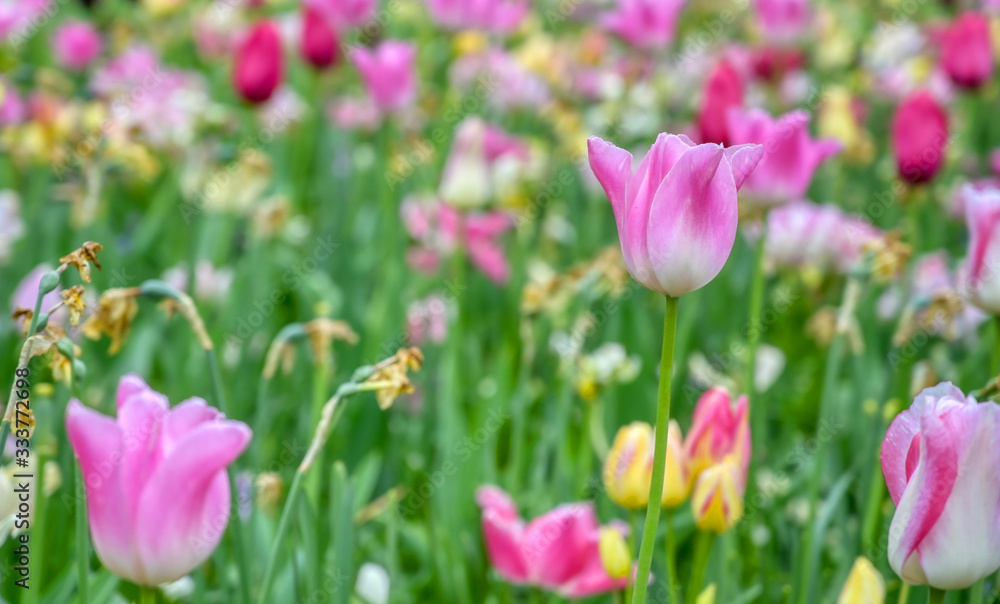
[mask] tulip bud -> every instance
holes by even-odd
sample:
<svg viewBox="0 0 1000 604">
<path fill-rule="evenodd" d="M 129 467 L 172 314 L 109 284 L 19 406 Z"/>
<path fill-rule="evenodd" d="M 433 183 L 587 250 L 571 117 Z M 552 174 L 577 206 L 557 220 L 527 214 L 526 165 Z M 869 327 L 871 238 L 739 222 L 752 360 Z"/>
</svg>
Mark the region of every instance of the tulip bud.
<svg viewBox="0 0 1000 604">
<path fill-rule="evenodd" d="M 707 586 L 698 596 L 694 604 L 715 604 L 717 591 L 716 583 L 715 585 L 714 583 Z"/>
<path fill-rule="evenodd" d="M 701 472 L 696 481 L 692 496 L 692 510 L 697 527 L 701 530 L 721 533 L 732 527 L 742 518 L 744 510 L 742 496 L 745 483 L 745 472 L 741 469 L 736 455 L 729 455 L 723 461 L 712 466 Z"/>
<path fill-rule="evenodd" d="M 659 293 L 674 297 L 699 289 L 715 278 L 727 261 L 735 241 L 738 214 L 737 191 L 760 160 L 764 148 L 758 145 L 742 145 L 726 148 L 713 144 L 696 145 L 686 136 L 661 134 L 633 175 L 631 154 L 596 137 L 588 139 L 589 165 L 609 197 L 615 217 L 626 268 L 640 284 Z"/>
<path fill-rule="evenodd" d="M 57 63 L 66 68 L 76 70 L 81 70 L 87 67 L 100 53 L 102 45 L 100 36 L 92 24 L 87 21 L 70 21 L 61 25 L 54 33 L 52 44 Z"/>
<path fill-rule="evenodd" d="M 698 126 L 702 142 L 711 142 L 730 146 L 730 138 L 727 123 L 727 115 L 730 108 L 743 106 L 743 83 L 739 74 L 728 61 L 724 60 L 717 64 L 707 79 L 703 90 L 702 103 L 698 116 Z"/>
<path fill-rule="evenodd" d="M 690 471 L 695 478 L 703 471 L 732 455 L 741 464 L 744 475 L 749 464 L 751 448 L 748 406 L 748 398 L 742 395 L 733 407 L 729 393 L 725 388 L 716 387 L 708 390 L 699 399 L 695 408 L 692 427 L 688 434 L 685 444 L 686 454 Z"/>
<path fill-rule="evenodd" d="M 307 5 L 303 8 L 302 17 L 302 32 L 300 42 L 300 51 L 304 59 L 312 66 L 318 70 L 322 70 L 336 63 L 339 59 L 339 45 L 336 32 L 332 26 L 323 15 L 316 9 Z"/>
<path fill-rule="evenodd" d="M 948 118 L 944 111 L 928 91 L 916 91 L 904 99 L 893 116 L 891 128 L 892 144 L 896 159 L 898 174 L 904 180 L 917 184 L 931 180 L 941 168 L 948 140 Z"/>
<path fill-rule="evenodd" d="M 884 604 L 886 590 L 884 581 L 881 575 L 868 559 L 862 556 L 857 558 L 837 600 L 837 604 Z"/>
<path fill-rule="evenodd" d="M 946 27 L 936 33 L 936 39 L 941 51 L 941 66 L 955 84 L 961 87 L 971 89 L 978 88 L 992 78 L 994 69 L 993 49 L 991 41 L 989 23 L 983 15 L 971 11 L 963 14 Z"/>
<path fill-rule="evenodd" d="M 922 391 L 909 408 L 898 415 L 889 427 L 881 448 L 881 465 L 890 496 L 896 508 L 888 534 L 888 559 L 891 567 L 905 582 L 916 585 L 926 584 L 941 590 L 966 588 L 1000 568 L 1000 476 L 1000 457 L 997 446 L 1000 441 L 1000 406 L 990 401 L 980 403 L 948 382 Z"/>
<path fill-rule="evenodd" d="M 237 50 L 234 69 L 234 82 L 236 90 L 246 100 L 252 103 L 262 103 L 270 98 L 283 80 L 283 55 L 282 44 L 277 27 L 272 22 L 262 21 L 253 28 Z"/>
<path fill-rule="evenodd" d="M 613 579 L 622 579 L 627 577 L 631 574 L 632 558 L 624 537 L 619 530 L 609 527 L 602 527 L 599 532 L 599 550 L 602 564 L 607 574 Z"/>
<path fill-rule="evenodd" d="M 654 432 L 650 425 L 642 422 L 635 422 L 620 429 L 604 464 L 603 477 L 606 490 L 612 501 L 628 509 L 636 510 L 644 508 L 648 505 L 652 471 L 654 450 L 653 446 Z M 669 427 L 663 493 L 660 506 L 671 508 L 677 507 L 687 498 L 690 488 L 690 480 L 680 427 L 676 420 L 671 420 Z"/>
</svg>

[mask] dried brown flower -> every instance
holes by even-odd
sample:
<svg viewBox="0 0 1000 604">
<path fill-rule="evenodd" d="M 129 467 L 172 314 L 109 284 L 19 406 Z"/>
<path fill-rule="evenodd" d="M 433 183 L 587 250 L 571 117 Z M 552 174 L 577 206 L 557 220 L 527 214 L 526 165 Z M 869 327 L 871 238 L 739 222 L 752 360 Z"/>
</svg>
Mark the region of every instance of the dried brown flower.
<svg viewBox="0 0 1000 604">
<path fill-rule="evenodd" d="M 75 326 L 79 325 L 82 315 L 86 308 L 86 303 L 84 299 L 85 290 L 80 284 L 60 292 L 64 303 L 69 312 L 71 325 Z"/>
<path fill-rule="evenodd" d="M 376 399 L 380 408 L 384 410 L 389 408 L 401 394 L 413 392 L 414 388 L 408 377 L 409 370 L 418 371 L 422 365 L 424 358 L 422 352 L 416 347 L 401 349 L 392 357 L 376 366 L 374 373 L 365 381 L 369 383 L 379 383 L 383 385 L 375 390 Z"/>
<path fill-rule="evenodd" d="M 102 333 L 107 334 L 112 341 L 109 353 L 116 354 L 120 349 L 124 340 L 127 336 L 133 320 L 138 311 L 138 305 L 135 298 L 139 293 L 138 287 L 125 289 L 111 289 L 104 292 L 99 299 L 97 307 L 82 327 L 83 332 L 88 338 L 98 339 Z"/>
<path fill-rule="evenodd" d="M 358 343 L 358 335 L 351 329 L 350 325 L 343 321 L 334 320 L 324 317 L 320 317 L 304 324 L 304 329 L 309 338 L 315 360 L 318 365 L 325 366 L 329 357 L 329 353 L 333 340 L 343 340 L 352 345 Z"/>
<path fill-rule="evenodd" d="M 85 242 L 83 246 L 60 259 L 61 264 L 74 266 L 79 270 L 82 280 L 87 283 L 91 282 L 89 263 L 93 263 L 100 271 L 101 267 L 96 254 L 103 249 L 102 245 L 96 242 Z"/>
</svg>

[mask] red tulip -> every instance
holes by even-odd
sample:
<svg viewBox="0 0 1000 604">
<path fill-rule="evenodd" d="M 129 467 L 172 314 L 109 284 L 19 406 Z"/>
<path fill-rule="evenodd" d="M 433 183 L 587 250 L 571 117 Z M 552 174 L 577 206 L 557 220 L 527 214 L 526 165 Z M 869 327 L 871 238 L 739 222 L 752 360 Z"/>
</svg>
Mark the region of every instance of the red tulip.
<svg viewBox="0 0 1000 604">
<path fill-rule="evenodd" d="M 300 51 L 304 60 L 318 70 L 324 69 L 338 62 L 340 58 L 339 45 L 336 32 L 332 26 L 318 10 L 310 6 L 305 6 L 302 15 L 302 32 L 300 40 Z"/>
<path fill-rule="evenodd" d="M 992 77 L 994 69 L 993 54 L 988 20 L 982 15 L 975 12 L 966 12 L 936 34 L 937 42 L 941 50 L 941 66 L 955 84 L 965 88 L 978 88 Z"/>
<path fill-rule="evenodd" d="M 239 94 L 248 101 L 254 103 L 261 103 L 268 100 L 283 80 L 283 55 L 281 39 L 277 27 L 269 21 L 262 21 L 253 28 L 237 49 L 234 72 L 234 84 Z"/>
<path fill-rule="evenodd" d="M 727 146 L 731 144 L 727 122 L 727 113 L 730 108 L 743 106 L 743 86 L 741 77 L 728 61 L 722 60 L 709 75 L 704 87 L 701 107 L 698 116 L 698 126 L 702 143 L 715 143 Z"/>
<path fill-rule="evenodd" d="M 903 100 L 893 117 L 891 134 L 898 172 L 901 178 L 915 184 L 930 181 L 941 168 L 948 139 L 948 119 L 944 111 L 932 95 L 926 91 L 916 91 Z"/>
</svg>

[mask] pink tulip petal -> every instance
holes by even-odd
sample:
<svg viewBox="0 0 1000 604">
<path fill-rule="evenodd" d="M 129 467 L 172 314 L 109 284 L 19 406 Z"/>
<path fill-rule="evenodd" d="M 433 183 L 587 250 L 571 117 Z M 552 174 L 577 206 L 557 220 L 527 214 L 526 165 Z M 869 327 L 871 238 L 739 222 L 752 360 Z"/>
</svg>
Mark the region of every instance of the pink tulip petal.
<svg viewBox="0 0 1000 604">
<path fill-rule="evenodd" d="M 721 163 L 724 156 L 723 148 L 716 145 L 703 145 L 689 149 L 676 163 L 657 191 L 648 218 L 647 242 L 649 262 L 662 291 L 668 295 L 679 296 L 702 287 L 714 278 L 726 263 L 735 241 L 738 216 L 735 182 L 727 164 Z"/>
<path fill-rule="evenodd" d="M 487 508 L 483 510 L 482 523 L 485 543 L 489 558 L 493 566 L 507 581 L 517 584 L 525 584 L 531 581 L 529 566 L 522 552 L 522 541 L 524 530 L 524 523 L 516 516 L 512 518 L 501 510 Z"/>
<path fill-rule="evenodd" d="M 95 549 L 104 566 L 116 574 L 128 577 L 136 576 L 139 569 L 138 558 L 133 551 L 132 529 L 121 480 L 121 464 L 123 452 L 121 431 L 114 420 L 86 407 L 74 398 L 67 406 L 65 419 L 68 439 L 79 462 L 86 488 L 88 517 Z"/>
<path fill-rule="evenodd" d="M 737 190 L 741 188 L 746 180 L 756 167 L 763 156 L 764 152 L 763 146 L 754 144 L 743 144 L 725 148 L 725 155 L 730 164 Z"/>
<path fill-rule="evenodd" d="M 620 234 L 621 234 L 625 215 L 626 192 L 630 176 L 633 158 L 630 153 L 597 137 L 591 137 L 588 141 L 588 153 L 590 166 L 594 174 L 606 193 L 611 203 Z"/>
<path fill-rule="evenodd" d="M 206 401 L 198 397 L 194 397 L 180 403 L 167 414 L 163 421 L 161 438 L 165 455 L 170 455 L 176 445 L 186 434 L 202 424 L 222 419 L 224 415 L 216 409 L 207 405 Z"/>
<path fill-rule="evenodd" d="M 201 424 L 179 439 L 171 455 L 164 459 L 148 482 L 140 503 L 140 518 L 144 520 L 136 528 L 137 540 L 149 581 L 155 583 L 173 580 L 189 572 L 208 557 L 220 540 L 228 521 L 230 496 L 225 468 L 243 452 L 252 437 L 251 429 L 239 422 L 224 420 Z"/>
<path fill-rule="evenodd" d="M 599 527 L 591 504 L 585 504 L 563 504 L 529 523 L 525 531 L 523 542 L 523 550 L 525 558 L 536 582 L 545 587 L 556 589 L 572 580 L 585 565 L 589 556 L 599 552 L 595 549 L 587 548 L 588 538 L 595 538 Z"/>
<path fill-rule="evenodd" d="M 159 443 L 163 419 L 167 414 L 169 402 L 163 395 L 148 389 L 143 391 L 137 391 L 122 402 L 118 410 L 117 422 L 121 430 L 123 447 L 125 455 L 122 461 L 121 476 L 125 500 L 128 507 L 130 518 L 136 518 L 142 493 L 148 481 L 162 460 L 163 452 Z"/>
</svg>

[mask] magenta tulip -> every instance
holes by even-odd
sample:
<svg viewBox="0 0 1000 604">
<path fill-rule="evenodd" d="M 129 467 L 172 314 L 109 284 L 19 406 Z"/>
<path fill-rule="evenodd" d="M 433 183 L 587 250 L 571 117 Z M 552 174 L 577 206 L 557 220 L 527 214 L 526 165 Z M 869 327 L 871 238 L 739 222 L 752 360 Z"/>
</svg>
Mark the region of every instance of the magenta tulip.
<svg viewBox="0 0 1000 604">
<path fill-rule="evenodd" d="M 503 33 L 510 32 L 517 28 L 527 15 L 531 4 L 526 0 L 424 0 L 434 21 L 443 27 L 454 30 L 472 29 Z"/>
<path fill-rule="evenodd" d="M 727 122 L 727 117 L 729 109 L 741 107 L 743 103 L 743 83 L 739 73 L 728 61 L 724 60 L 717 64 L 709 75 L 704 87 L 701 104 L 697 120 L 698 127 L 702 142 L 710 142 L 726 145 L 731 143 Z"/>
<path fill-rule="evenodd" d="M 616 10 L 603 16 L 601 21 L 604 28 L 620 37 L 631 45 L 640 48 L 664 48 L 673 43 L 680 11 L 684 8 L 684 0 L 618 0 Z"/>
<path fill-rule="evenodd" d="M 764 154 L 759 164 L 747 180 L 745 191 L 750 201 L 767 206 L 776 205 L 800 199 L 806 195 L 815 171 L 821 163 L 842 149 L 842 144 L 834 139 L 812 139 L 808 130 L 809 114 L 801 110 L 791 112 L 775 119 L 759 108 L 748 111 L 733 109 L 728 113 L 728 124 L 731 141 L 735 144 L 757 143 L 764 145 Z"/>
<path fill-rule="evenodd" d="M 262 103 L 270 98 L 283 80 L 283 54 L 281 38 L 277 27 L 272 22 L 262 21 L 251 30 L 238 49 L 234 69 L 234 84 L 236 89 L 243 98 L 252 103 Z"/>
<path fill-rule="evenodd" d="M 972 301 L 983 310 L 995 315 L 1000 315 L 1000 188 L 977 188 L 967 184 L 962 191 L 965 207 L 967 227 L 971 235 L 968 253 L 969 286 Z"/>
<path fill-rule="evenodd" d="M 887 487 L 896 509 L 888 534 L 888 557 L 891 568 L 907 583 L 918 585 L 927 584 L 939 589 L 963 589 L 1000 569 L 1000 410 L 994 402 L 979 403 L 949 383 L 943 383 L 920 392 L 909 409 L 900 413 L 890 425 L 881 449 L 881 464 Z"/>
<path fill-rule="evenodd" d="M 251 430 L 242 422 L 226 420 L 223 415 L 199 398 L 192 398 L 171 409 L 165 396 L 150 389 L 138 376 L 130 375 L 121 379 L 117 394 L 117 420 L 104 416 L 73 399 L 66 409 L 66 427 L 69 440 L 81 467 L 86 487 L 88 517 L 95 550 L 102 563 L 115 574 L 141 585 L 157 585 L 179 579 L 209 558 L 224 533 L 230 513 L 231 492 L 225 469 L 244 451 L 251 438 Z"/>
<path fill-rule="evenodd" d="M 737 191 L 760 160 L 764 149 L 759 145 L 742 145 L 726 148 L 713 144 L 696 145 L 684 135 L 661 134 L 633 174 L 631 154 L 597 137 L 591 137 L 588 142 L 590 166 L 609 198 L 615 217 L 625 263 L 633 278 L 649 289 L 674 297 L 699 289 L 709 282 L 719 273 L 729 257 L 735 240 L 738 216 Z"/>
<path fill-rule="evenodd" d="M 948 141 L 948 118 L 944 111 L 932 95 L 926 91 L 915 91 L 903 100 L 892 119 L 891 130 L 892 144 L 896 159 L 898 174 L 904 180 L 917 184 L 929 181 L 935 176 L 942 166 Z"/>
<path fill-rule="evenodd" d="M 81 70 L 89 66 L 100 53 L 102 46 L 101 38 L 95 27 L 89 21 L 68 21 L 55 30 L 52 43 L 57 63 L 66 68 L 74 70 Z"/>
<path fill-rule="evenodd" d="M 339 44 L 336 31 L 327 19 L 313 7 L 304 6 L 302 13 L 302 29 L 300 41 L 300 52 L 305 61 L 318 70 L 326 69 L 338 61 L 340 54 Z"/>
<path fill-rule="evenodd" d="M 394 40 L 384 42 L 376 49 L 359 48 L 351 53 L 351 59 L 357 68 L 373 102 L 384 112 L 398 111 L 413 103 L 416 97 L 416 76 L 414 63 L 416 56 L 416 49 L 413 44 Z"/>
<path fill-rule="evenodd" d="M 975 12 L 966 12 L 934 35 L 940 48 L 940 59 L 942 68 L 956 85 L 965 88 L 977 88 L 992 79 L 994 68 L 993 48 L 991 40 L 989 22 L 983 15 Z"/>
<path fill-rule="evenodd" d="M 482 523 L 487 552 L 493 566 L 504 579 L 514 584 L 538 586 L 570 599 L 579 599 L 624 588 L 627 579 L 614 579 L 607 574 L 602 563 L 599 547 L 600 527 L 591 502 L 564 504 L 528 523 L 520 518 L 516 505 L 506 493 L 493 485 L 478 488 L 476 499 L 483 511 Z M 623 527 L 613 526 L 624 533 L 628 530 Z"/>
</svg>

